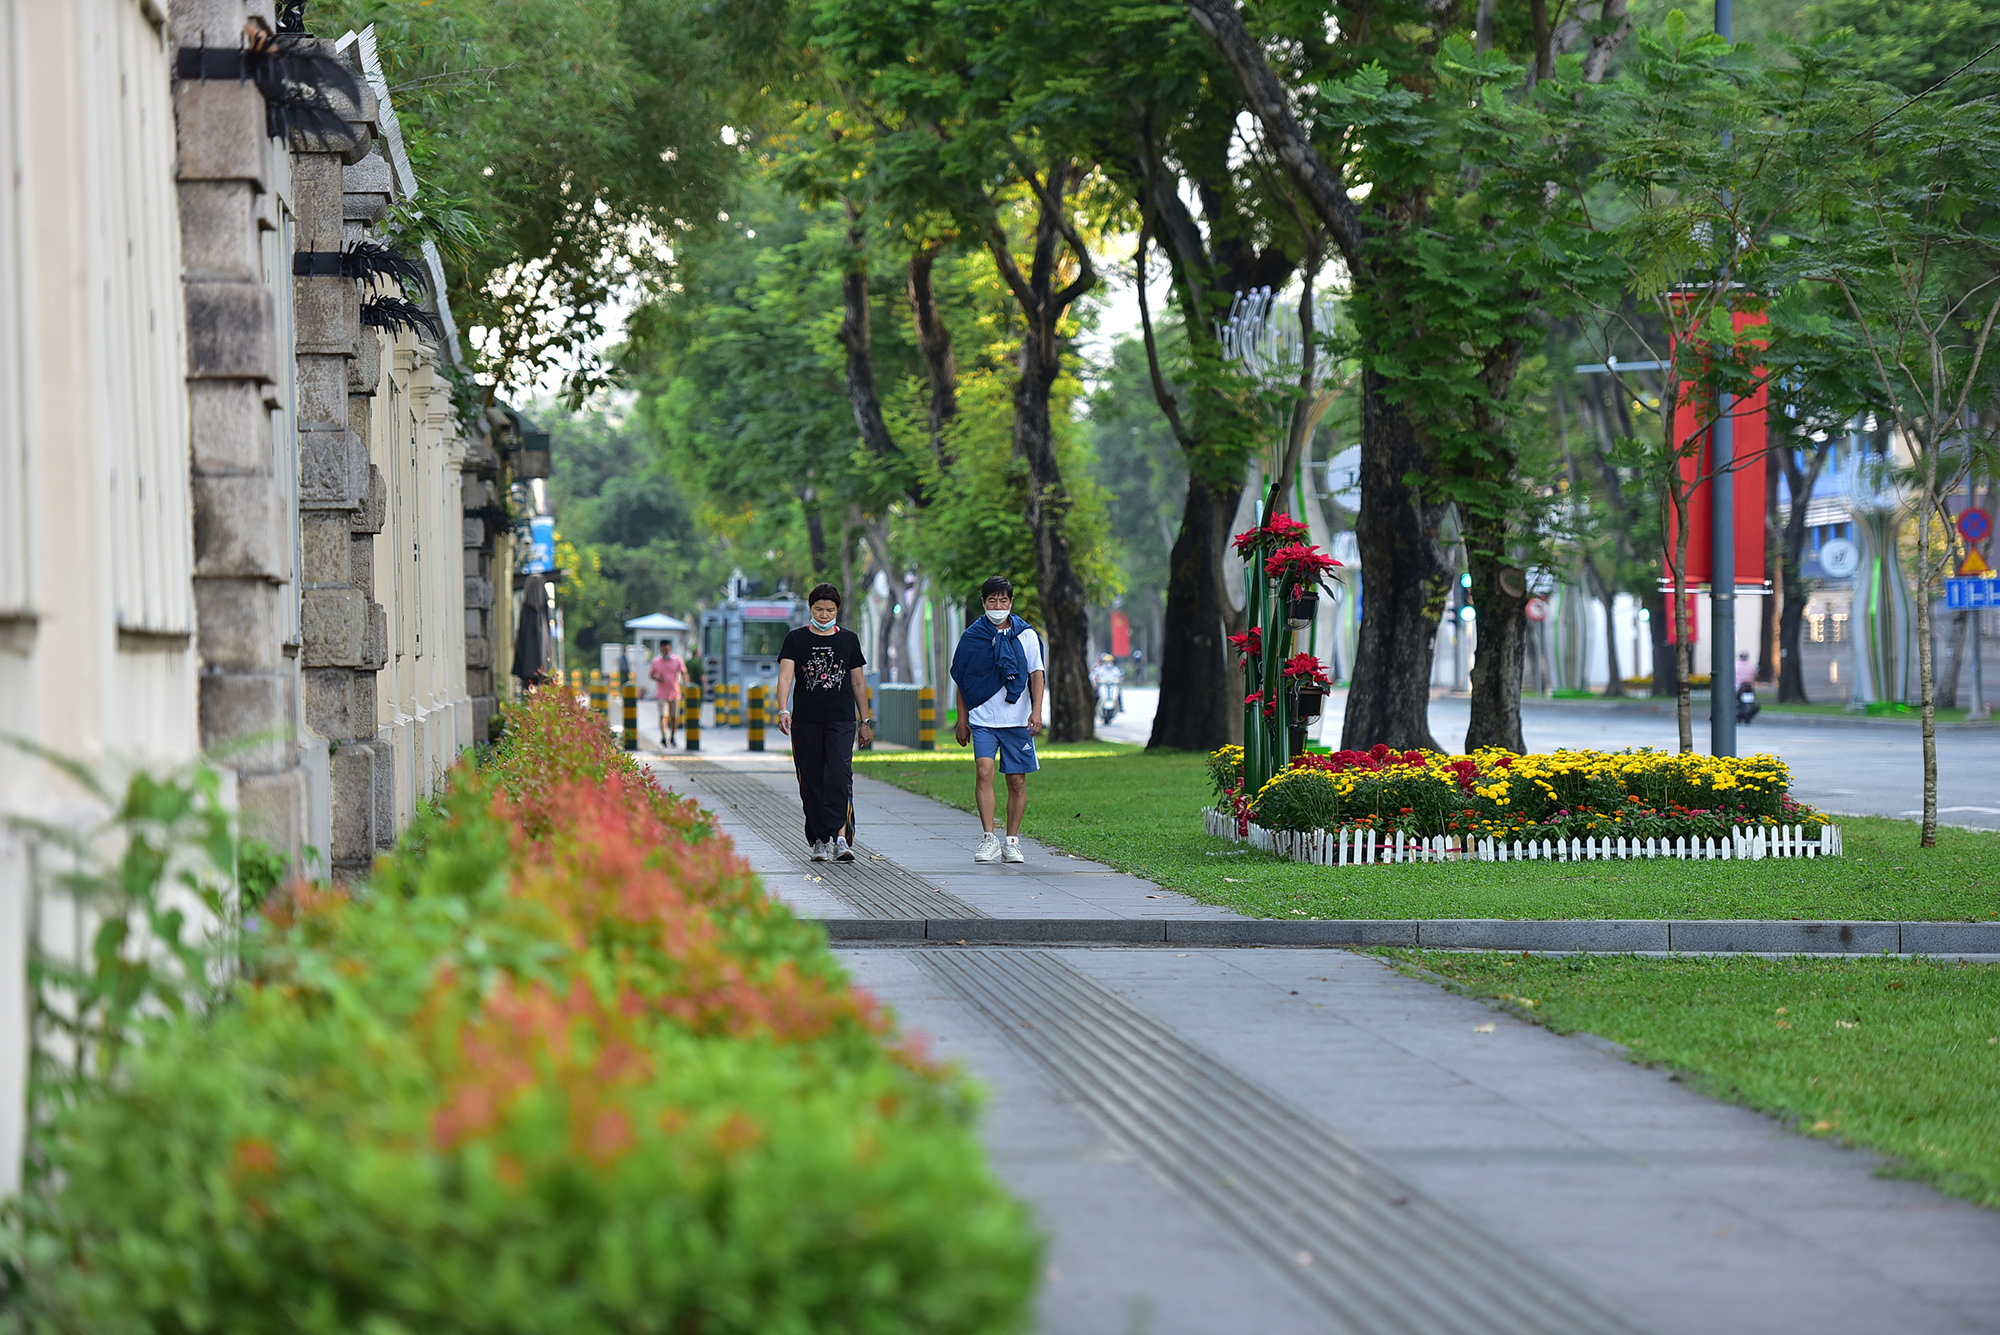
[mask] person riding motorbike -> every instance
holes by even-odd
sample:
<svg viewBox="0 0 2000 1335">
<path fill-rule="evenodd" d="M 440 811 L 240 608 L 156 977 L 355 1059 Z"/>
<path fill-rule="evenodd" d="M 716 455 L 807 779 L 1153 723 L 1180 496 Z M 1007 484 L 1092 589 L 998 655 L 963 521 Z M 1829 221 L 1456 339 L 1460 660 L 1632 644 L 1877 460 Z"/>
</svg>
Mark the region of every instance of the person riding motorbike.
<svg viewBox="0 0 2000 1335">
<path fill-rule="evenodd" d="M 1099 711 L 1103 722 L 1109 723 L 1123 710 L 1122 689 L 1123 671 L 1117 665 L 1112 655 L 1105 653 L 1091 669 L 1091 679 L 1096 688 Z"/>
<path fill-rule="evenodd" d="M 1735 706 L 1737 723 L 1743 725 L 1751 723 L 1762 710 L 1756 696 L 1754 681 L 1755 667 L 1750 664 L 1748 653 L 1742 653 L 1735 668 L 1736 686 L 1736 702 Z"/>
</svg>

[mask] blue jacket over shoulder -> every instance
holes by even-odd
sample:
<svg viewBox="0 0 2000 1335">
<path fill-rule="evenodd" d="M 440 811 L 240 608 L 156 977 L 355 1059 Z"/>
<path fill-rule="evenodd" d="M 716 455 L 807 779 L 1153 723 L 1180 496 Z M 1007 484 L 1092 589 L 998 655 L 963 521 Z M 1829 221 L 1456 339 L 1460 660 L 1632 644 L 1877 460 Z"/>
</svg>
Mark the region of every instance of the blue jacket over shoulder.
<svg viewBox="0 0 2000 1335">
<path fill-rule="evenodd" d="M 1022 618 L 1010 615 L 1007 625 L 999 627 L 983 615 L 965 629 L 955 651 L 950 670 L 968 713 L 1004 691 L 1007 704 L 1014 704 L 1028 685 L 1027 657 L 1020 643 L 1019 634 L 1032 628 Z"/>
</svg>

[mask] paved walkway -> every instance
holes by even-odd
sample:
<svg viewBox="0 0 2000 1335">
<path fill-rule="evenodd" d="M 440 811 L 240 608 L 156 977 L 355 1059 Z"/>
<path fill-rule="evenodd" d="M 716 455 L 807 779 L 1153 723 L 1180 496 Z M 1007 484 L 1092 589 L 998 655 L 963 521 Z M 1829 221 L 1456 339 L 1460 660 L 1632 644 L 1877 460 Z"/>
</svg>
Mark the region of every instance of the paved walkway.
<svg viewBox="0 0 2000 1335">
<path fill-rule="evenodd" d="M 1709 1100 L 1585 1037 L 1563 1038 L 1340 949 L 940 949 L 843 949 L 853 975 L 984 1082 L 991 1094 L 985 1130 L 997 1172 L 1034 1207 L 1051 1240 L 1039 1328 L 1048 1335 L 1342 1332 L 1921 1332 L 2000 1331 L 2000 1216 L 1875 1173 L 1876 1158 L 1795 1135 L 1762 1115 Z M 789 757 L 727 751 L 741 734 L 715 733 L 697 767 L 661 756 L 664 778 L 708 803 L 773 889 L 809 916 L 870 916 L 875 876 L 891 871 L 979 914 L 1099 916 L 1220 913 L 1106 868 L 1030 845 L 1028 866 L 974 868 L 969 817 L 866 779 L 856 780 L 862 844 L 872 859 L 847 866 L 804 863 L 795 807 L 765 802 L 788 791 Z"/>
</svg>

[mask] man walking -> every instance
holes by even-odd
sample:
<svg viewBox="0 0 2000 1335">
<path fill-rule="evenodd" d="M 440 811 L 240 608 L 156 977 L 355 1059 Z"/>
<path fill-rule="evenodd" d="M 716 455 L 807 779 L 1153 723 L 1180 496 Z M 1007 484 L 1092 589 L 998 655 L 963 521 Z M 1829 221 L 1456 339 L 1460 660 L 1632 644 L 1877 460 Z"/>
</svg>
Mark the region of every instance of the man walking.
<svg viewBox="0 0 2000 1335">
<path fill-rule="evenodd" d="M 779 730 L 792 739 L 794 763 L 804 812 L 805 832 L 813 861 L 854 861 L 849 839 L 852 787 L 852 754 L 857 737 L 865 745 L 872 740 L 872 718 L 867 715 L 868 691 L 863 670 L 866 660 L 857 635 L 838 625 L 842 594 L 835 586 L 823 582 L 809 593 L 810 625 L 791 630 L 781 648 L 776 691 Z"/>
<path fill-rule="evenodd" d="M 960 747 L 973 743 L 975 760 L 975 799 L 985 834 L 973 856 L 976 863 L 1024 863 L 1018 837 L 1026 806 L 1026 775 L 1039 769 L 1033 739 L 1041 730 L 1045 680 L 1045 652 L 1036 630 L 1012 612 L 1012 584 L 996 575 L 981 586 L 985 614 L 964 630 L 952 659 L 951 676 L 960 697 L 955 736 Z M 1004 843 L 995 831 L 995 768 L 1006 777 L 1007 797 Z"/>
<path fill-rule="evenodd" d="M 663 640 L 658 654 L 649 666 L 649 674 L 656 685 L 655 694 L 660 706 L 659 729 L 664 747 L 677 745 L 683 683 L 689 673 L 685 661 L 676 653 L 673 641 Z"/>
</svg>

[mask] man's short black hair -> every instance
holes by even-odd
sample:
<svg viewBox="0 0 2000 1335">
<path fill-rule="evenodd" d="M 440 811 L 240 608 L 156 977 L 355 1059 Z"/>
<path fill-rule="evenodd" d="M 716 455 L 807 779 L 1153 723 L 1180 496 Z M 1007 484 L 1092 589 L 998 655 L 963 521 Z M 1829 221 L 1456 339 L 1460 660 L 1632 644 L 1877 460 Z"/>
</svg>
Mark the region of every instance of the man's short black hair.
<svg viewBox="0 0 2000 1335">
<path fill-rule="evenodd" d="M 844 605 L 840 589 L 829 583 L 822 583 L 813 587 L 806 600 L 808 607 L 822 601 L 830 601 L 838 608 Z"/>
<path fill-rule="evenodd" d="M 981 600 L 999 594 L 1004 594 L 1011 598 L 1014 592 L 1014 588 L 1010 580 L 1003 576 L 996 575 L 987 579 L 981 586 Z"/>
</svg>

